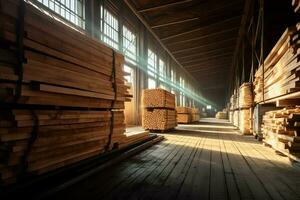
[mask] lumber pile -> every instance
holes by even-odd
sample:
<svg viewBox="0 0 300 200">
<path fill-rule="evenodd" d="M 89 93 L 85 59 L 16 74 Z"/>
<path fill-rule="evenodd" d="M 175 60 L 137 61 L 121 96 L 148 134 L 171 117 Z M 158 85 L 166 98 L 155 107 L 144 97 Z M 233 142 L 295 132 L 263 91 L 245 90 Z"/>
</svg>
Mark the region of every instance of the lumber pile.
<svg viewBox="0 0 300 200">
<path fill-rule="evenodd" d="M 278 150 L 286 153 L 300 155 L 300 137 L 299 133 L 300 129 L 300 108 L 292 108 L 286 109 L 265 112 L 263 119 L 263 125 L 262 125 L 264 141 L 265 142 L 270 145 L 274 148 Z"/>
<path fill-rule="evenodd" d="M 124 102 L 129 101 L 131 96 L 127 93 L 128 88 L 124 83 L 124 75 L 123 71 L 124 57 L 106 46 L 76 30 L 69 27 L 21 0 L 0 0 L 0 102 L 0 153 L 0 184 L 7 184 L 15 182 L 19 178 L 23 178 L 29 175 L 38 175 L 62 167 L 116 148 L 124 147 L 137 138 L 125 136 L 124 111 Z M 145 139 L 147 134 L 142 135 Z"/>
<path fill-rule="evenodd" d="M 233 113 L 233 125 L 237 127 L 238 127 L 239 123 L 239 110 L 234 110 Z"/>
<path fill-rule="evenodd" d="M 252 126 L 252 120 L 251 109 L 243 109 L 239 110 L 239 118 L 238 116 L 239 124 L 238 122 L 239 129 L 241 132 L 241 133 L 246 135 L 251 134 Z"/>
<path fill-rule="evenodd" d="M 248 83 L 248 82 L 242 84 L 239 89 L 239 115 L 238 120 L 239 120 L 238 124 L 239 130 L 240 130 L 242 134 L 250 134 L 252 129 L 252 118 L 251 109 L 253 104 L 252 87 L 252 83 Z"/>
<path fill-rule="evenodd" d="M 200 112 L 198 108 L 191 108 L 191 121 L 194 122 L 198 122 L 200 119 Z"/>
<path fill-rule="evenodd" d="M 220 112 L 217 112 L 215 118 L 218 119 L 227 119 L 227 112 L 222 111 L 218 111 Z"/>
<path fill-rule="evenodd" d="M 177 119 L 178 123 L 187 124 L 192 122 L 192 119 L 191 108 L 187 107 L 176 107 L 177 115 Z"/>
<path fill-rule="evenodd" d="M 257 104 L 263 100 L 267 100 L 298 91 L 300 91 L 299 80 L 300 82 L 300 62 L 299 57 L 300 51 L 299 47 L 300 39 L 300 23 L 295 26 L 288 28 L 283 34 L 276 44 L 267 57 L 264 62 L 264 66 L 260 66 L 255 74 L 254 89 L 255 97 L 254 99 Z"/>
<path fill-rule="evenodd" d="M 143 107 L 144 107 L 143 111 L 142 120 L 142 127 L 147 130 L 154 131 L 167 131 L 172 129 L 176 127 L 177 125 L 175 106 L 175 95 L 165 90 L 157 88 L 158 89 L 147 89 L 143 90 L 142 99 Z"/>
<path fill-rule="evenodd" d="M 228 117 L 230 122 L 233 123 L 233 112 L 235 112 L 230 110 L 228 113 L 229 116 Z"/>
<path fill-rule="evenodd" d="M 238 98 L 239 102 L 239 108 L 248 108 L 252 106 L 253 104 L 252 87 L 252 83 L 248 82 L 247 83 L 243 83 L 240 87 L 239 90 L 239 94 Z"/>
<path fill-rule="evenodd" d="M 292 5 L 294 9 L 294 13 L 295 12 L 298 13 L 296 12 L 300 13 L 300 0 L 292 0 Z"/>
<path fill-rule="evenodd" d="M 235 93 L 231 96 L 230 101 L 230 110 L 233 110 L 238 109 L 238 95 Z"/>
</svg>

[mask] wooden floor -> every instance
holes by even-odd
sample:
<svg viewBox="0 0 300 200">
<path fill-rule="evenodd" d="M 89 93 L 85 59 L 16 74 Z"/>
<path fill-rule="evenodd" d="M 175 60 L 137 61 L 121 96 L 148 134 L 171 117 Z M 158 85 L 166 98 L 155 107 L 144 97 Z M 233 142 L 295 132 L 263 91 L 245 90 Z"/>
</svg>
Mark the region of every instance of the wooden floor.
<svg viewBox="0 0 300 200">
<path fill-rule="evenodd" d="M 287 158 L 277 154 L 270 148 L 264 146 L 252 137 L 238 135 L 232 126 L 224 120 L 207 119 L 196 125 L 180 125 L 176 131 L 164 135 L 166 140 L 123 162 L 114 167 L 105 170 L 57 194 L 50 199 L 158 199 L 260 199 L 264 200 L 271 199 L 300 199 L 300 167 L 298 163 L 293 163 Z"/>
</svg>

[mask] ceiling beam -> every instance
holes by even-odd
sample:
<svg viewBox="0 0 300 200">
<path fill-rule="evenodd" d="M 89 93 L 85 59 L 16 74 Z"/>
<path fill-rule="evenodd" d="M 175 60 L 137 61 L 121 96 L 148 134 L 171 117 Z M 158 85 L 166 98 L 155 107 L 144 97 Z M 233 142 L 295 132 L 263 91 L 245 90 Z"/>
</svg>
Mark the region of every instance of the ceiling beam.
<svg viewBox="0 0 300 200">
<path fill-rule="evenodd" d="M 179 39 L 178 41 L 169 43 L 167 42 L 164 43 L 168 46 L 170 46 L 176 44 L 177 44 L 193 41 L 199 40 L 204 38 L 211 37 L 217 35 L 223 34 L 228 32 L 237 30 L 240 28 L 238 27 L 229 27 L 224 29 L 224 28 L 219 31 L 203 35 L 202 35 L 198 37 L 194 37 L 189 39 L 181 40 Z"/>
<path fill-rule="evenodd" d="M 197 49 L 206 48 L 206 47 L 215 45 L 219 46 L 223 43 L 230 41 L 235 42 L 236 40 L 236 38 L 232 38 L 224 40 L 216 42 L 215 42 L 208 44 L 195 47 L 188 48 L 180 50 L 174 51 L 172 51 L 173 54 L 177 54 L 179 53 L 188 51 Z"/>
<path fill-rule="evenodd" d="M 191 18 L 185 19 L 172 22 L 162 24 L 158 25 L 151 26 L 151 28 L 155 29 L 156 28 L 161 28 L 161 27 L 173 25 L 178 24 L 184 23 L 192 21 L 199 20 L 199 17 L 193 17 Z"/>
<path fill-rule="evenodd" d="M 198 27 L 194 29 L 187 31 L 183 31 L 183 32 L 172 35 L 162 38 L 160 39 L 163 41 L 173 38 L 174 38 L 187 34 L 195 32 L 201 30 L 209 28 L 215 26 L 222 26 L 222 24 L 227 22 L 230 21 L 236 20 L 240 18 L 242 16 L 235 16 L 230 18 L 229 18 L 219 21 L 215 23 L 210 24 L 206 26 Z"/>
<path fill-rule="evenodd" d="M 176 5 L 178 5 L 188 3 L 194 1 L 192 0 L 185 0 L 181 1 L 175 2 L 159 5 L 151 7 L 138 10 L 137 12 L 140 13 L 151 11 L 154 11 L 159 9 L 166 8 Z"/>
<path fill-rule="evenodd" d="M 183 56 L 177 55 L 176 57 L 178 61 L 181 61 L 182 59 L 186 59 L 195 57 L 208 55 L 212 53 L 221 53 L 225 51 L 229 51 L 234 50 L 234 46 L 232 46 L 234 45 L 222 48 L 215 49 L 207 51 L 202 52 L 198 52 Z"/>
<path fill-rule="evenodd" d="M 203 66 L 204 65 L 201 66 L 189 69 L 187 70 L 190 72 L 203 72 L 213 70 L 227 70 L 225 71 L 229 70 L 229 66 L 228 65 L 220 64 L 219 65 Z"/>
<path fill-rule="evenodd" d="M 181 62 L 181 64 L 185 66 L 186 65 L 191 64 L 189 63 L 199 62 L 211 60 L 215 60 L 216 58 L 223 57 L 233 56 L 233 52 L 226 52 L 222 54 L 217 54 L 213 56 L 207 57 L 197 59 L 189 60 L 191 61 Z"/>
<path fill-rule="evenodd" d="M 232 60 L 230 57 L 223 57 L 225 58 L 221 58 L 217 60 L 213 60 L 202 62 L 197 62 L 196 64 L 188 65 L 185 66 L 185 69 L 188 70 L 191 68 L 198 66 L 204 65 L 208 65 L 210 66 L 215 65 L 219 63 L 221 63 L 225 65 L 226 64 L 230 64 Z"/>
<path fill-rule="evenodd" d="M 213 16 L 220 15 L 220 13 L 224 13 L 224 11 L 234 12 L 236 10 L 241 10 L 240 7 L 242 7 L 241 0 L 229 1 L 220 1 L 217 3 L 211 3 L 213 2 L 207 0 L 203 1 L 197 0 L 190 4 L 185 4 L 187 5 L 173 7 L 161 10 L 160 12 L 149 13 L 147 16 L 148 17 L 150 26 L 158 26 L 164 24 L 170 23 L 187 19 L 194 17 L 197 17 L 201 19 L 210 18 Z M 181 12 L 181 10 L 188 10 L 188 12 Z"/>
</svg>

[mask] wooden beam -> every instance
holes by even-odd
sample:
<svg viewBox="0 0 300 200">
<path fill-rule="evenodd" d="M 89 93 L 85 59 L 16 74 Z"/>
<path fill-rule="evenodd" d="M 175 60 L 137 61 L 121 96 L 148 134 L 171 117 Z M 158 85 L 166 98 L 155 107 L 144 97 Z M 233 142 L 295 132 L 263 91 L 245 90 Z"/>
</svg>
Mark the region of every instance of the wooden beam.
<svg viewBox="0 0 300 200">
<path fill-rule="evenodd" d="M 177 54 L 179 53 L 188 51 L 198 49 L 205 48 L 209 46 L 215 46 L 213 45 L 219 46 L 215 48 L 217 48 L 224 43 L 229 41 L 231 42 L 236 41 L 236 38 L 231 38 L 229 39 L 228 39 L 212 43 L 206 45 L 200 46 L 189 48 L 184 49 L 175 51 L 172 51 L 173 54 Z"/>
<path fill-rule="evenodd" d="M 219 31 L 211 33 L 205 35 L 201 35 L 197 37 L 195 37 L 188 39 L 183 39 L 185 40 L 178 39 L 178 41 L 167 43 L 169 42 L 165 42 L 166 45 L 169 46 L 176 44 L 177 44 L 193 41 L 199 40 L 204 38 L 211 37 L 217 35 L 222 34 L 236 30 L 240 29 L 237 27 L 231 27 L 227 29 L 226 28 L 221 29 L 221 31 Z"/>
<path fill-rule="evenodd" d="M 177 55 L 176 57 L 180 62 L 183 59 L 187 59 L 195 57 L 208 55 L 212 53 L 217 53 L 215 54 L 221 53 L 225 51 L 229 51 L 234 50 L 234 46 L 230 46 L 228 47 L 220 48 L 207 51 L 202 52 L 198 52 L 183 56 Z"/>
<path fill-rule="evenodd" d="M 199 62 L 196 64 L 190 65 L 186 65 L 185 68 L 187 70 L 190 68 L 203 65 L 210 65 L 210 66 L 214 64 L 215 63 L 221 63 L 225 64 L 226 63 L 230 64 L 232 59 L 228 57 L 227 57 L 220 59 L 216 60 L 212 60 L 204 62 Z"/>
<path fill-rule="evenodd" d="M 217 35 L 210 37 L 201 39 L 201 40 L 186 42 L 182 44 L 177 44 L 170 46 L 168 46 L 169 50 L 173 52 L 174 51 L 189 48 L 198 47 L 199 45 L 204 46 L 202 45 L 207 45 L 220 42 L 224 40 L 236 39 L 237 37 L 237 32 L 233 31 L 231 31 L 226 34 L 222 35 Z"/>
<path fill-rule="evenodd" d="M 150 26 L 156 26 L 160 25 L 174 22 L 187 19 L 194 17 L 197 17 L 201 19 L 209 19 L 217 15 L 219 16 L 228 13 L 233 13 L 238 10 L 241 15 L 242 8 L 240 0 L 236 1 L 230 1 L 228 4 L 228 1 L 221 1 L 216 4 L 209 1 L 205 1 L 205 2 L 197 0 L 192 3 L 181 6 L 176 6 L 161 10 L 158 12 L 148 13 L 147 18 Z"/>
<path fill-rule="evenodd" d="M 185 66 L 186 65 L 191 64 L 189 63 L 199 62 L 211 60 L 213 59 L 214 60 L 217 58 L 221 57 L 225 57 L 233 55 L 233 53 L 231 52 L 226 52 L 222 54 L 217 54 L 213 56 L 202 58 L 192 60 L 184 62 L 181 62 L 181 64 Z"/>
<path fill-rule="evenodd" d="M 194 1 L 192 0 L 185 0 L 181 1 L 175 2 L 159 5 L 147 8 L 141 9 L 136 12 L 141 13 L 142 13 L 150 11 L 159 10 L 157 9 L 167 8 L 172 6 L 177 5 L 188 3 Z"/>
<path fill-rule="evenodd" d="M 214 70 L 219 70 L 228 71 L 229 69 L 229 65 L 227 68 L 226 65 L 212 65 L 211 67 L 207 67 L 206 65 L 206 67 L 200 66 L 198 68 L 188 69 L 188 71 L 192 73 L 197 72 L 201 73 L 204 72 Z"/>
<path fill-rule="evenodd" d="M 151 28 L 155 29 L 156 28 L 160 28 L 166 26 L 174 25 L 176 24 L 180 24 L 192 21 L 199 20 L 199 17 L 192 17 L 192 18 L 180 20 L 172 22 L 162 24 L 158 25 L 151 26 Z"/>
<path fill-rule="evenodd" d="M 210 24 L 206 26 L 198 27 L 192 30 L 186 31 L 184 31 L 180 33 L 172 35 L 162 38 L 160 39 L 163 41 L 173 38 L 174 38 L 187 34 L 195 32 L 201 30 L 209 28 L 215 26 L 222 26 L 222 24 L 227 22 L 230 21 L 236 20 L 240 18 L 240 16 L 233 16 L 235 17 L 225 19 L 221 21 L 219 21 L 215 23 Z"/>
</svg>

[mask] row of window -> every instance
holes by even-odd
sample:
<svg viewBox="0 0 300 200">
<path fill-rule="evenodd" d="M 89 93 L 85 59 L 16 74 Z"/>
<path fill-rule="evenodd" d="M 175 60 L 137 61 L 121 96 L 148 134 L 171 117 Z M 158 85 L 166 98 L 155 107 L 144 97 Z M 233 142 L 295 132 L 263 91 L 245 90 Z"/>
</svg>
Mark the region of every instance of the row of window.
<svg viewBox="0 0 300 200">
<path fill-rule="evenodd" d="M 137 66 L 137 35 L 124 25 L 120 28 L 118 19 L 107 9 L 102 6 L 100 8 L 100 22 L 101 40 L 115 49 L 123 51 L 126 63 L 124 67 L 126 74 L 125 79 L 130 83 L 134 83 L 134 70 L 131 66 Z M 175 89 L 181 88 L 185 88 L 185 80 L 181 77 L 179 77 L 179 88 L 176 84 L 176 76 L 175 71 L 171 68 L 170 75 L 170 80 L 167 81 L 167 73 L 165 61 L 152 50 L 148 48 L 147 61 L 148 89 L 159 87 L 167 89 L 167 84 L 171 83 L 168 88 L 170 88 L 171 92 L 175 94 Z M 85 29 L 85 9 L 84 0 L 36 0 L 39 2 L 72 23 L 84 29 Z M 185 93 L 181 90 L 179 90 L 179 105 L 186 106 L 186 98 Z M 122 35 L 120 42 L 120 31 Z M 160 85 L 156 85 L 159 81 Z"/>
</svg>

